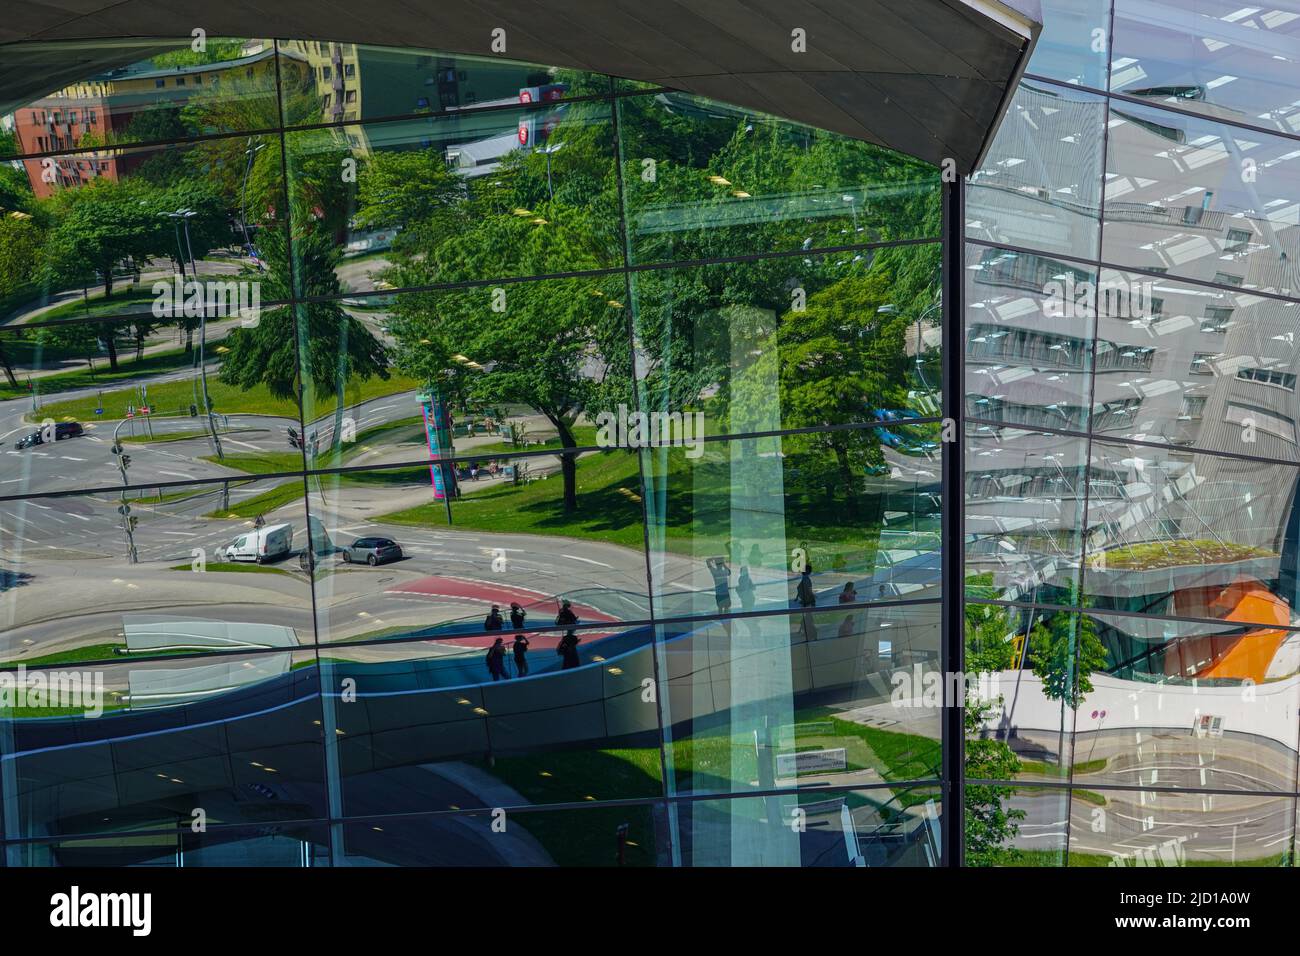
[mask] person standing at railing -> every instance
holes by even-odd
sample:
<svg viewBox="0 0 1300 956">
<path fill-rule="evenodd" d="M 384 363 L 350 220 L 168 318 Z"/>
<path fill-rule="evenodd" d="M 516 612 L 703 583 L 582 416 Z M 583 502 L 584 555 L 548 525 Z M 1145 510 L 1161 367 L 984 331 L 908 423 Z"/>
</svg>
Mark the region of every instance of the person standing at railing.
<svg viewBox="0 0 1300 956">
<path fill-rule="evenodd" d="M 522 632 L 517 632 L 512 646 L 515 664 L 516 676 L 521 677 L 528 675 L 527 653 L 530 643 Z"/>
<path fill-rule="evenodd" d="M 742 565 L 735 589 L 740 599 L 743 611 L 751 611 L 754 606 L 754 600 L 755 588 L 749 573 L 748 565 Z"/>
<path fill-rule="evenodd" d="M 578 623 L 577 615 L 573 612 L 570 600 L 564 599 L 555 621 L 556 625 L 569 627 L 557 647 L 557 653 L 562 659 L 562 669 L 569 669 L 578 667 L 580 662 L 577 650 L 579 640 L 572 626 Z"/>
<path fill-rule="evenodd" d="M 505 647 L 503 638 L 497 637 L 487 653 L 486 660 L 488 669 L 493 681 L 508 680 L 509 676 L 505 666 Z"/>
<path fill-rule="evenodd" d="M 517 632 L 522 631 L 525 625 L 526 615 L 526 611 L 516 602 L 512 602 L 510 606 L 510 618 L 513 629 Z"/>
<path fill-rule="evenodd" d="M 802 622 L 805 639 L 809 641 L 817 639 L 816 623 L 814 619 L 812 610 L 816 605 L 816 594 L 811 579 L 811 568 L 810 564 L 805 564 L 802 571 L 796 594 L 798 604 L 803 609 Z"/>
</svg>

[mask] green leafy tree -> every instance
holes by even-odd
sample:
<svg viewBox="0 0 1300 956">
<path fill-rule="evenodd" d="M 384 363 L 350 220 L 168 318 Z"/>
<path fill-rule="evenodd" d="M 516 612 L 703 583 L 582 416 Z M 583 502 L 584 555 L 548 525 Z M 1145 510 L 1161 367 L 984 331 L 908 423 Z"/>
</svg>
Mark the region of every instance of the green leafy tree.
<svg viewBox="0 0 1300 956">
<path fill-rule="evenodd" d="M 1094 688 L 1089 676 L 1107 665 L 1108 653 L 1098 634 L 1095 620 L 1088 614 L 1056 613 L 1034 625 L 1029 638 L 1030 665 L 1033 673 L 1042 680 L 1044 694 L 1050 699 L 1062 701 L 1074 711 Z"/>
<path fill-rule="evenodd" d="M 964 853 L 966 865 L 979 867 L 1003 865 L 1014 861 L 1016 853 L 1010 843 L 1019 832 L 1018 821 L 1026 818 L 1025 810 L 1007 809 L 1003 803 L 1015 794 L 1014 787 L 995 784 L 966 784 L 964 791 Z M 1021 761 L 1007 743 L 983 736 L 985 723 L 1000 705 L 1000 700 L 993 703 L 968 705 L 964 712 L 965 736 L 965 778 L 972 780 L 1010 781 L 1022 768 Z"/>
</svg>

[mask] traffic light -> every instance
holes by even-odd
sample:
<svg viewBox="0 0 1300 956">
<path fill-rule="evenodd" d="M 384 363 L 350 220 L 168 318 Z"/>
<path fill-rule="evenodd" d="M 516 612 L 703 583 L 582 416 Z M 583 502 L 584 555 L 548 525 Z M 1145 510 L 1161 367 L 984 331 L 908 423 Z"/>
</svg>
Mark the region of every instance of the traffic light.
<svg viewBox="0 0 1300 956">
<path fill-rule="evenodd" d="M 120 444 L 115 443 L 111 447 L 111 454 L 115 456 L 121 455 L 123 450 Z"/>
<path fill-rule="evenodd" d="M 196 403 L 190 403 L 189 407 L 189 411 L 190 417 L 197 417 L 198 411 Z"/>
<path fill-rule="evenodd" d="M 128 527 L 130 531 L 134 531 L 138 524 L 138 518 L 134 516 L 128 517 Z"/>
<path fill-rule="evenodd" d="M 122 515 L 129 515 L 131 511 L 130 505 L 125 502 L 117 507 L 117 512 Z"/>
<path fill-rule="evenodd" d="M 123 469 L 130 467 L 131 457 L 128 455 L 123 454 L 121 457 L 121 465 Z"/>
</svg>

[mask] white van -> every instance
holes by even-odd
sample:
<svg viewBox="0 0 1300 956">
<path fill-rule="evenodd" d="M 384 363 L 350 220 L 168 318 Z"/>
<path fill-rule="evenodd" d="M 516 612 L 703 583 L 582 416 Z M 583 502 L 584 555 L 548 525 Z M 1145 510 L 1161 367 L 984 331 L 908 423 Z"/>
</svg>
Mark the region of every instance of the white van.
<svg viewBox="0 0 1300 956">
<path fill-rule="evenodd" d="M 219 558 L 228 561 L 252 561 L 259 564 L 288 555 L 292 548 L 293 526 L 287 522 L 255 529 L 239 536 L 218 553 Z"/>
</svg>

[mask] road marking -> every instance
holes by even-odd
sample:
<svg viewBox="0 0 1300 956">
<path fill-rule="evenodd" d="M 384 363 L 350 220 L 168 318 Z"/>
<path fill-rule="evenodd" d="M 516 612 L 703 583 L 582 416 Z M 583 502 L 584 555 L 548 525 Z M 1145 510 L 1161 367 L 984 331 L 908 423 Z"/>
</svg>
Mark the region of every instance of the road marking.
<svg viewBox="0 0 1300 956">
<path fill-rule="evenodd" d="M 86 461 L 86 459 L 69 456 L 61 456 L 62 460 L 78 462 L 82 462 Z"/>
<path fill-rule="evenodd" d="M 612 565 L 589 559 L 579 557 L 569 554 L 562 554 L 562 556 L 571 560 L 599 566 L 612 569 Z"/>
</svg>

